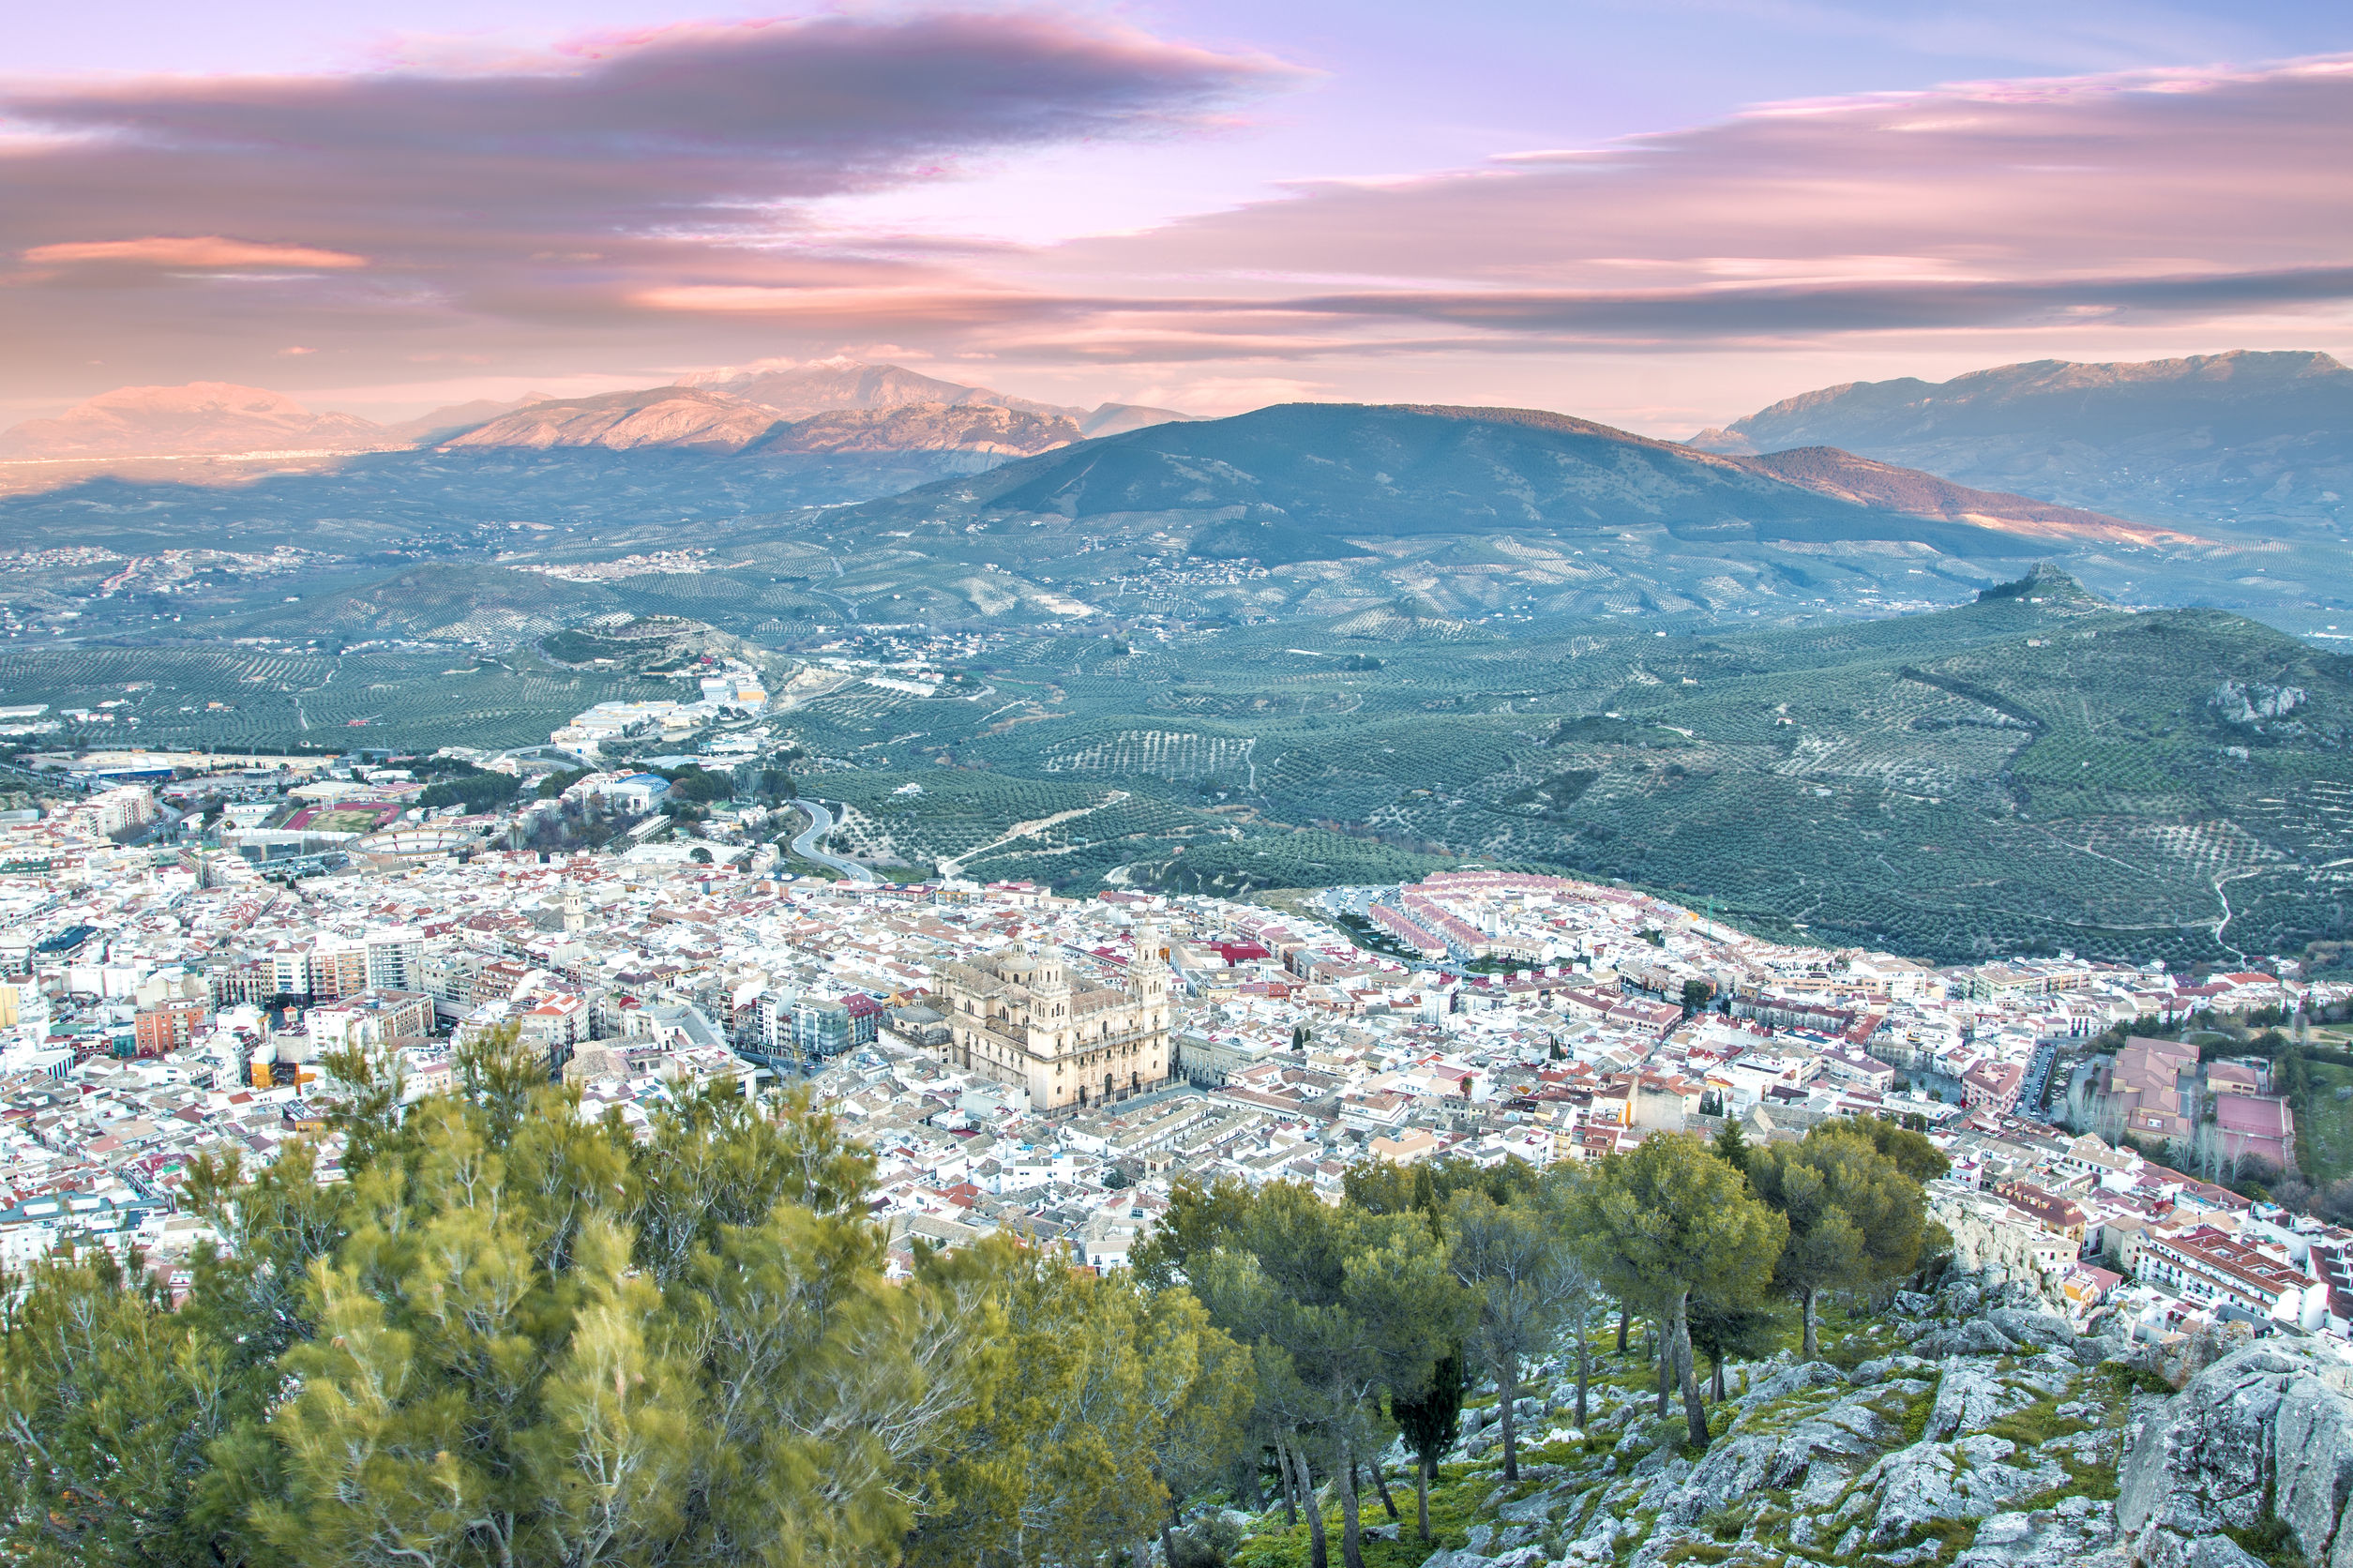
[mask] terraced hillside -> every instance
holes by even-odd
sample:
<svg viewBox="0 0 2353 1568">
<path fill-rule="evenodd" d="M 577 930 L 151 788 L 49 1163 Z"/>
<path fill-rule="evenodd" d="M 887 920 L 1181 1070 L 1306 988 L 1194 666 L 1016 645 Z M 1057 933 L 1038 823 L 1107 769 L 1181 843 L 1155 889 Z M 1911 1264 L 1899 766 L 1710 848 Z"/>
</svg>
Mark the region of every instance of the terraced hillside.
<svg viewBox="0 0 2353 1568">
<path fill-rule="evenodd" d="M 846 807 L 838 845 L 883 863 L 1045 881 L 1066 890 L 1155 884 L 1216 891 L 1388 881 L 1464 857 L 1626 879 L 1776 931 L 1861 942 L 1942 960 L 2056 948 L 2119 957 L 2221 960 L 2345 939 L 2353 864 L 2353 662 L 2218 611 L 2121 611 L 2046 571 L 1935 614 L 1740 630 L 1580 615 L 1481 626 L 1405 602 L 1345 614 L 1155 634 L 1005 636 L 936 692 L 857 680 L 797 696 L 769 724 Z M 561 619 L 622 599 L 689 620 L 781 628 L 829 612 L 894 564 L 783 541 L 713 553 L 709 568 L 581 583 L 505 567 L 408 566 L 300 597 L 312 645 L 27 648 L 0 655 L 0 686 L 12 700 L 113 715 L 76 723 L 90 744 L 526 746 L 596 701 L 676 695 L 672 685 L 523 645 L 487 655 L 508 632 L 545 638 Z"/>
<path fill-rule="evenodd" d="M 899 787 L 975 769 L 1056 790 L 1057 810 L 1115 792 L 1214 814 L 1217 823 L 1087 833 L 1088 847 L 1026 865 L 1074 889 L 1117 881 L 1194 884 L 1281 829 L 1339 830 L 1387 853 L 1450 853 L 1630 879 L 1760 924 L 1947 959 L 2049 949 L 2180 960 L 2299 950 L 2345 931 L 2353 854 L 2353 662 L 2218 611 L 2119 612 L 2059 573 L 2040 573 L 1970 606 L 1934 614 L 1806 629 L 1669 636 L 1605 622 L 1564 623 L 1512 638 L 1438 618 L 1396 616 L 1199 632 L 1158 642 L 1063 637 L 1020 643 L 973 700 L 854 688 L 785 716 L 798 744 Z M 1048 815 L 1044 795 L 999 817 Z"/>
<path fill-rule="evenodd" d="M 571 716 L 600 701 L 676 698 L 675 684 L 616 673 L 569 671 L 521 655 L 492 660 L 453 648 L 389 649 L 338 655 L 306 649 L 218 648 L 26 650 L 0 653 L 0 687 L 12 702 L 37 702 L 112 716 L 69 723 L 64 740 L 98 747 L 123 746 L 268 749 L 284 745 L 424 748 L 451 745 L 498 747 L 539 743 Z"/>
</svg>

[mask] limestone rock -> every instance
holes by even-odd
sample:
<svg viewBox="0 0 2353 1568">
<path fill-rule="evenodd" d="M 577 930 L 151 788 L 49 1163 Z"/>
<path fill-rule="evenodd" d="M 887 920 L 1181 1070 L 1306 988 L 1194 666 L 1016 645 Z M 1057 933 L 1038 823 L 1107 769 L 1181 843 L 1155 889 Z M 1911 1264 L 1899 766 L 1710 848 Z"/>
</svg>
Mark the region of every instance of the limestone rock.
<svg viewBox="0 0 2353 1568">
<path fill-rule="evenodd" d="M 1652 1530 L 1627 1564 L 1627 1568 L 1663 1568 L 1671 1560 L 1681 1559 L 1682 1554 L 1678 1550 L 1688 1543 L 1707 1541 L 1707 1537 L 1697 1532 L 1662 1524 Z"/>
<path fill-rule="evenodd" d="M 1867 1361 L 1857 1365 L 1849 1375 L 1849 1380 L 1857 1386 L 1865 1387 L 1885 1382 L 1893 1378 L 1921 1374 L 1932 1374 L 1938 1370 L 1938 1364 L 1921 1356 L 1907 1354 L 1899 1354 Z"/>
<path fill-rule="evenodd" d="M 1583 1533 L 1565 1549 L 1564 1560 L 1572 1562 L 1606 1562 L 1614 1559 L 1616 1540 L 1627 1527 L 1606 1508 L 1597 1512 Z"/>
<path fill-rule="evenodd" d="M 2161 1530 L 2137 1560 L 2142 1568 L 2269 1568 L 2225 1536 L 2214 1535 L 2189 1540 Z"/>
<path fill-rule="evenodd" d="M 2295 1534 L 2309 1562 L 2318 1563 L 2332 1546 L 2335 1562 L 2353 1560 L 2353 1533 L 2340 1529 L 2349 1498 L 2353 1498 L 2353 1401 L 2315 1380 L 2298 1378 L 2284 1391 L 2274 1416 L 2274 1512 Z"/>
<path fill-rule="evenodd" d="M 1956 1559 L 1953 1568 L 2129 1568 L 2129 1555 L 2118 1543 L 2112 1506 L 2081 1497 L 2071 1497 L 2047 1511 L 2032 1514 L 2004 1512 L 1981 1522 L 1972 1545 Z"/>
<path fill-rule="evenodd" d="M 2065 1353 L 2055 1350 L 2034 1357 L 2015 1367 L 2009 1376 L 2040 1395 L 2056 1398 L 2069 1393 L 2075 1385 L 2081 1368 Z"/>
<path fill-rule="evenodd" d="M 1835 1366 L 1818 1361 L 1789 1366 L 1759 1379 L 1739 1402 L 1743 1410 L 1752 1410 L 1759 1405 L 1814 1387 L 1827 1387 L 1844 1383 L 1846 1379 Z"/>
<path fill-rule="evenodd" d="M 1555 1486 L 1518 1500 L 1502 1504 L 1495 1510 L 1497 1518 L 1508 1524 L 1540 1524 L 1547 1521 L 1567 1501 L 1567 1487 Z"/>
<path fill-rule="evenodd" d="M 2014 1353 L 2019 1345 L 1985 1318 L 1971 1318 L 1961 1322 L 1931 1331 L 1912 1344 L 1913 1353 L 1938 1360 L 1954 1355 L 1993 1355 Z"/>
<path fill-rule="evenodd" d="M 1492 1560 L 1469 1546 L 1455 1551 L 1440 1550 L 1425 1560 L 1422 1568 L 1492 1568 Z"/>
<path fill-rule="evenodd" d="M 2129 1367 L 2156 1374 L 2177 1390 L 2186 1387 L 2189 1382 L 2225 1355 L 2229 1349 L 2220 1334 L 2210 1329 L 2159 1344 L 2144 1344 L 2134 1347 L 2124 1357 Z"/>
<path fill-rule="evenodd" d="M 2119 1524 L 2149 1568 L 2228 1568 L 2235 1562 L 2210 1545 L 2224 1530 L 2254 1527 L 2269 1504 L 2292 1533 L 2306 1562 L 2341 1568 L 2353 1563 L 2353 1541 L 2340 1528 L 2353 1482 L 2353 1372 L 2320 1350 L 2292 1342 L 2273 1341 L 2240 1349 L 2202 1370 L 2174 1398 L 2140 1400 L 2119 1473 Z"/>
<path fill-rule="evenodd" d="M 2003 1440 L 1982 1434 L 1949 1445 L 1924 1440 L 1887 1455 L 1862 1477 L 1867 1490 L 1858 1490 L 1840 1512 L 1843 1518 L 1851 1512 L 1867 1524 L 1868 1540 L 1881 1545 L 1903 1539 L 1916 1528 L 1940 1520 L 1967 1520 L 1986 1518 L 2015 1499 L 2057 1486 L 2066 1480 L 2065 1472 L 2054 1464 L 2029 1470 L 2010 1463 L 2015 1446 Z"/>
<path fill-rule="evenodd" d="M 1985 1317 L 2000 1333 L 2020 1343 L 2048 1349 L 2071 1349 L 2077 1335 L 2063 1318 L 2041 1309 L 2013 1306 L 1993 1308 Z"/>
<path fill-rule="evenodd" d="M 1762 1433 L 1735 1436 L 1713 1443 L 1688 1482 L 1669 1500 L 1660 1518 L 1665 1522 L 1689 1525 L 1733 1498 L 1742 1497 L 1763 1487 L 1787 1485 L 1788 1478 L 1781 1469 L 1781 1439 Z"/>
<path fill-rule="evenodd" d="M 2131 1344 L 2122 1336 L 2110 1332 L 2084 1335 L 2076 1341 L 2072 1353 L 2079 1365 L 2087 1367 L 2096 1366 L 2108 1360 L 2122 1360 L 2130 1353 Z"/>
<path fill-rule="evenodd" d="M 2005 1384 L 1990 1370 L 1954 1356 L 1946 1362 L 1924 1434 L 1935 1440 L 1983 1431 L 2001 1416 L 2033 1403 L 2033 1395 Z"/>
<path fill-rule="evenodd" d="M 1837 1499 L 1852 1474 L 1898 1433 L 1890 1420 L 1858 1396 L 1838 1401 L 1779 1433 L 1742 1433 L 1713 1444 L 1688 1480 L 1659 1511 L 1662 1522 L 1691 1524 L 1713 1510 L 1761 1490 L 1800 1486 L 1808 1500 L 1825 1504 Z"/>
</svg>

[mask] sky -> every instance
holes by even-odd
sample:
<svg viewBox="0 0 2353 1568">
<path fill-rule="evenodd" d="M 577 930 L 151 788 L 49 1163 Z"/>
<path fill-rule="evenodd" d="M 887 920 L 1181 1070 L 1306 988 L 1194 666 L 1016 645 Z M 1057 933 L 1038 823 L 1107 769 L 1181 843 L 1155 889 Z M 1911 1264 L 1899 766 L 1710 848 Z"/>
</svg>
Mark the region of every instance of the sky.
<svg viewBox="0 0 2353 1568">
<path fill-rule="evenodd" d="M 232 381 L 385 419 L 469 399 L 645 386 L 712 369 L 851 355 L 1069 404 L 1131 400 L 1218 415 L 1295 398 L 1546 407 L 1674 437 L 1819 385 L 2039 359 L 2149 359 L 2247 348 L 2353 353 L 2353 11 L 2340 5 L 1886 0 L 1168 1 L 1125 4 L 855 5 L 726 12 L 664 0 L 81 2 L 16 16 L 0 78 L 0 424 L 120 385 Z"/>
</svg>

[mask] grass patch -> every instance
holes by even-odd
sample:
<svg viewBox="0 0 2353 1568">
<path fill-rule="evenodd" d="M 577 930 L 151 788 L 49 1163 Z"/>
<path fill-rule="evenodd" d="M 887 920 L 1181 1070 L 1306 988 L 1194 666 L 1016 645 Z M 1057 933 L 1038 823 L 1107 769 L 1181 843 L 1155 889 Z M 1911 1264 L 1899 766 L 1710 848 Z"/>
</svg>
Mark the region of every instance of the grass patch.
<svg viewBox="0 0 2353 1568">
<path fill-rule="evenodd" d="M 2267 1512 L 2254 1526 L 2245 1528 L 2225 1527 L 2224 1533 L 2249 1554 L 2276 1568 L 2306 1568 L 2305 1560 L 2289 1527 L 2276 1515 Z"/>
<path fill-rule="evenodd" d="M 1866 1560 L 1917 1547 L 1934 1542 L 1938 1549 L 1932 1557 L 1921 1560 L 1923 1563 L 1948 1564 L 1973 1545 L 1978 1528 L 1977 1521 L 1936 1520 L 1912 1525 L 1901 1539 L 1884 1547 L 1867 1547 L 1859 1556 Z"/>
<path fill-rule="evenodd" d="M 2135 1393 L 2149 1394 L 2170 1397 L 2176 1391 L 2168 1381 L 2153 1370 L 2119 1363 L 2104 1365 L 2098 1369 L 2098 1375 L 2107 1382 L 2116 1399 L 2120 1402 Z"/>
<path fill-rule="evenodd" d="M 1396 1542 L 1365 1535 L 1362 1543 L 1367 1568 L 1415 1568 L 1436 1551 L 1458 1549 L 1467 1545 L 1471 1527 L 1490 1520 L 1486 1501 L 1497 1479 L 1493 1467 L 1462 1463 L 1440 1465 L 1428 1492 L 1432 1542 L 1419 1541 L 1410 1472 L 1390 1482 L 1402 1516 Z M 1278 1509 L 1266 1515 L 1260 1530 L 1238 1547 L 1231 1559 L 1232 1568 L 1305 1568 L 1310 1560 L 1309 1529 L 1304 1511 L 1296 1524 L 1286 1530 Z M 1336 1500 L 1323 1511 L 1331 1562 L 1340 1561 L 1341 1512 Z M 1360 1501 L 1360 1516 L 1367 1529 L 1389 1522 L 1376 1494 L 1368 1485 Z M 1512 1500 L 1541 1489 L 1544 1483 L 1529 1480 L 1516 1487 Z"/>
<path fill-rule="evenodd" d="M 1753 1514 L 1753 1505 L 1746 1499 L 1726 1503 L 1709 1511 L 1697 1520 L 1698 1527 L 1718 1541 L 1730 1542 L 1738 1540 Z"/>
<path fill-rule="evenodd" d="M 2335 1090 L 2353 1081 L 2353 1068 L 2310 1061 L 2308 1065 L 2314 1091 L 2296 1109 L 2299 1137 L 2299 1159 L 2308 1179 L 2317 1186 L 2353 1172 L 2353 1104 L 2336 1100 Z"/>
<path fill-rule="evenodd" d="M 1986 1428 L 1990 1434 L 2007 1440 L 2030 1452 L 2054 1439 L 2091 1429 L 2093 1425 L 2073 1417 L 2060 1417 L 2058 1413 L 2059 1400 L 2045 1397 L 2034 1404 L 1998 1418 Z"/>
<path fill-rule="evenodd" d="M 2292 1530 L 2276 1514 L 2273 1487 L 2267 1482 L 2262 1511 L 2254 1525 L 2241 1528 L 2225 1527 L 2224 1533 L 2245 1551 L 2275 1568 L 2307 1568 L 2305 1560 Z"/>
<path fill-rule="evenodd" d="M 1899 1447 L 1908 1447 L 1923 1440 L 1936 1402 L 1934 1387 L 1908 1400 L 1896 1423 L 1902 1434 Z"/>
</svg>

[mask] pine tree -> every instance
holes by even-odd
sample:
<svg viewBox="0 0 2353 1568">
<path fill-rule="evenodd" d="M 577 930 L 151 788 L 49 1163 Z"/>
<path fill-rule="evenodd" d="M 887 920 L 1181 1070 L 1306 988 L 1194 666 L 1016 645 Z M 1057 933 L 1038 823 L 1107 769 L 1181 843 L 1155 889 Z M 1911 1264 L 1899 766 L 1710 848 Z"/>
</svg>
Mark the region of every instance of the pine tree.
<svg viewBox="0 0 2353 1568">
<path fill-rule="evenodd" d="M 1003 1319 L 988 1354 L 992 1364 L 974 1424 L 961 1436 L 938 1478 L 946 1505 L 920 1523 L 907 1548 L 911 1563 L 1021 1563 L 1090 1561 L 1141 1545 L 1170 1523 L 1173 1504 L 1220 1472 L 1240 1450 L 1252 1387 L 1250 1353 L 1210 1324 L 1199 1304 L 1181 1289 L 1148 1293 L 1131 1277 L 1105 1279 L 1074 1271 L 1058 1256 L 1001 1241 L 930 1261 L 931 1278 L 974 1286 L 1002 1305 Z"/>
<path fill-rule="evenodd" d="M 1474 1305 L 1474 1326 L 1469 1338 L 1496 1381 L 1501 1415 L 1504 1481 L 1518 1481 L 1516 1404 L 1526 1362 L 1551 1345 L 1560 1330 L 1574 1265 L 1565 1229 L 1558 1215 L 1527 1199 L 1500 1204 L 1482 1191 L 1457 1193 L 1447 1212 L 1448 1264 Z"/>
<path fill-rule="evenodd" d="M 1769 1145 L 1752 1153 L 1749 1168 L 1754 1190 L 1787 1221 L 1788 1241 L 1775 1263 L 1774 1286 L 1798 1303 L 1802 1315 L 1802 1354 L 1811 1361 L 1819 1353 L 1816 1300 L 1826 1289 L 1861 1289 L 1874 1283 L 1905 1277 L 1918 1268 L 1926 1221 L 1923 1190 L 1854 1123 L 1835 1122 L 1818 1125 L 1800 1143 Z M 1915 1136 L 1890 1128 L 1901 1139 Z"/>
<path fill-rule="evenodd" d="M 348 1183 L 321 1184 L 313 1147 L 300 1140 L 250 1176 L 233 1159 L 196 1161 L 185 1190 L 228 1244 L 194 1259 L 194 1288 L 178 1312 L 140 1271 L 99 1262 L 39 1265 L 0 1312 L 0 1536 L 23 1563 L 548 1568 L 756 1561 L 780 1568 L 892 1560 L 964 1509 L 1014 1527 L 976 1560 L 1023 1565 L 1098 1556 L 1158 1530 L 1170 1499 L 1228 1460 L 1257 1384 L 1250 1353 L 1214 1328 L 1188 1294 L 1088 1277 L 1006 1246 L 927 1263 L 910 1282 L 884 1280 L 884 1234 L 866 1217 L 867 1160 L 801 1100 L 749 1100 L 728 1090 L 684 1097 L 636 1136 L 616 1118 L 587 1121 L 540 1061 L 495 1035 L 471 1045 L 458 1091 L 408 1106 L 359 1092 L 346 1105 Z"/>
<path fill-rule="evenodd" d="M 1699 1398 L 1688 1330 L 1689 1303 L 1702 1289 L 1726 1299 L 1740 1299 L 1765 1288 L 1787 1233 L 1787 1222 L 1750 1195 L 1740 1174 L 1692 1137 L 1654 1134 L 1631 1153 L 1609 1156 L 1573 1204 L 1577 1230 L 1585 1250 L 1621 1297 L 1657 1304 L 1665 1327 L 1662 1371 L 1679 1373 L 1691 1446 L 1707 1443 L 1706 1411 Z"/>
<path fill-rule="evenodd" d="M 1214 1322 L 1252 1349 L 1259 1390 L 1253 1420 L 1302 1499 L 1312 1499 L 1316 1470 L 1344 1480 L 1381 1444 L 1388 1395 L 1424 1386 L 1440 1349 L 1456 1340 L 1465 1312 L 1460 1294 L 1425 1215 L 1411 1212 L 1375 1215 L 1349 1203 L 1334 1208 L 1302 1184 L 1276 1183 L 1240 1198 L 1224 1227 L 1197 1229 L 1194 1240 L 1205 1248 L 1184 1262 Z M 1349 1568 L 1363 1568 L 1359 1510 L 1353 1489 L 1341 1485 L 1342 1554 Z M 1328 1549 L 1319 1509 L 1307 1507 L 1312 1568 L 1326 1568 Z"/>
<path fill-rule="evenodd" d="M 1748 1168 L 1749 1148 L 1742 1123 L 1737 1118 L 1727 1116 L 1712 1145 L 1715 1153 L 1728 1165 L 1745 1174 Z"/>
<path fill-rule="evenodd" d="M 1693 1298 L 1689 1331 L 1695 1350 L 1710 1358 L 1711 1398 L 1719 1403 L 1725 1398 L 1724 1364 L 1729 1358 L 1752 1359 L 1771 1354 L 1776 1347 L 1785 1323 L 1777 1314 L 1760 1305 L 1722 1303 L 1703 1293 Z"/>
<path fill-rule="evenodd" d="M 1416 1459 L 1418 1540 L 1429 1542 L 1428 1483 L 1440 1459 L 1458 1437 L 1460 1413 L 1467 1385 L 1461 1347 L 1453 1347 L 1434 1360 L 1429 1377 L 1420 1389 L 1410 1394 L 1392 1393 L 1389 1411 Z"/>
</svg>

